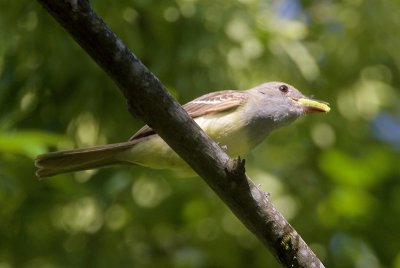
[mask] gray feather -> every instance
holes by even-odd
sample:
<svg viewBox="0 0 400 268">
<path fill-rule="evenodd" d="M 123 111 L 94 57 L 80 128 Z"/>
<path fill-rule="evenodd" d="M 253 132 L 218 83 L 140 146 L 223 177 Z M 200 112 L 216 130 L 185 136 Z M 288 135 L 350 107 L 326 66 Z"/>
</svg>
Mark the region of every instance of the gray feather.
<svg viewBox="0 0 400 268">
<path fill-rule="evenodd" d="M 37 157 L 35 161 L 35 166 L 39 168 L 35 174 L 39 177 L 46 177 L 68 172 L 86 170 L 116 164 L 122 164 L 125 162 L 118 159 L 117 155 L 123 151 L 128 149 L 135 145 L 138 141 L 129 141 L 131 142 L 126 142 L 86 148 L 76 149 L 44 154 Z"/>
</svg>

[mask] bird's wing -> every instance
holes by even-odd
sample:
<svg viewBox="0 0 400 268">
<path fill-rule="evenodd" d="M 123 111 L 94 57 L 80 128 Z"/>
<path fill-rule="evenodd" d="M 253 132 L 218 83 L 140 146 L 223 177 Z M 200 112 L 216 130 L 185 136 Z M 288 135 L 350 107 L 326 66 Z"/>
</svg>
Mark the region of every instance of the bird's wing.
<svg viewBox="0 0 400 268">
<path fill-rule="evenodd" d="M 241 91 L 226 90 L 226 91 L 213 92 L 202 96 L 191 101 L 182 106 L 188 113 L 192 118 L 196 118 L 211 113 L 216 113 L 226 111 L 230 109 L 236 108 L 246 100 L 248 96 Z"/>
<path fill-rule="evenodd" d="M 236 108 L 246 101 L 248 95 L 241 91 L 228 90 L 222 91 L 214 92 L 204 95 L 191 101 L 187 103 L 182 106 L 191 117 L 195 118 L 203 116 L 207 114 L 221 112 Z M 147 125 L 145 125 L 130 138 L 130 141 L 156 134 L 152 128 Z"/>
</svg>

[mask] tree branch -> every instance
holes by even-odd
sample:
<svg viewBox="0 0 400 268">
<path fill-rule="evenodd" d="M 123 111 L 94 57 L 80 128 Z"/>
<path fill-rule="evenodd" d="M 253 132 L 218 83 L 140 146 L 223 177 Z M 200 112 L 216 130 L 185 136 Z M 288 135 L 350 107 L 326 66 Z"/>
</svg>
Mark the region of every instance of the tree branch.
<svg viewBox="0 0 400 268">
<path fill-rule="evenodd" d="M 239 159 L 230 159 L 220 147 L 208 137 L 173 98 L 159 81 L 137 58 L 109 28 L 94 12 L 87 0 L 37 0 L 54 17 L 103 69 L 115 82 L 126 97 L 130 113 L 134 116 L 140 118 L 152 127 L 206 182 L 231 209 L 235 214 L 271 251 L 280 263 L 286 267 L 324 267 L 320 261 L 297 233 L 278 211 L 274 208 L 267 195 L 260 190 L 245 174 L 244 160 Z"/>
</svg>

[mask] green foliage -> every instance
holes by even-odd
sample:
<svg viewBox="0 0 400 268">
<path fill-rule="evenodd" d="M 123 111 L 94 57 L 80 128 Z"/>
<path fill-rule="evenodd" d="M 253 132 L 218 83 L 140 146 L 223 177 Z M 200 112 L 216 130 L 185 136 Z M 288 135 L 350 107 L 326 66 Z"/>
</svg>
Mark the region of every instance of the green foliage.
<svg viewBox="0 0 400 268">
<path fill-rule="evenodd" d="M 328 267 L 400 267 L 398 227 L 400 223 L 400 174 L 399 161 L 400 139 L 399 102 L 400 66 L 398 1 L 303 1 L 290 0 L 272 1 L 248 0 L 229 1 L 219 0 L 171 0 L 165 1 L 134 0 L 130 1 L 91 1 L 95 9 L 132 50 L 160 79 L 182 103 L 209 91 L 236 88 L 245 89 L 265 81 L 280 80 L 291 83 L 304 92 L 331 103 L 332 110 L 329 114 L 309 116 L 275 133 L 247 158 L 249 175 L 261 186 Z M 2 1 L 0 5 L 0 161 L 0 267 L 279 267 L 272 257 L 199 178 L 178 179 L 168 172 L 153 171 L 138 167 L 119 167 L 63 175 L 41 181 L 35 179 L 33 161 L 35 155 L 48 151 L 127 140 L 142 124 L 129 116 L 123 98 L 110 80 L 50 16 L 35 1 Z"/>
</svg>

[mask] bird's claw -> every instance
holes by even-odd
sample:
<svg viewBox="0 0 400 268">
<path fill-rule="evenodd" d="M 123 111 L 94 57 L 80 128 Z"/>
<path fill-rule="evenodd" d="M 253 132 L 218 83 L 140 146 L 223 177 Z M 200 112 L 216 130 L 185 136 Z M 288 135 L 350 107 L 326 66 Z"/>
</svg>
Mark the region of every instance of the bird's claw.
<svg viewBox="0 0 400 268">
<path fill-rule="evenodd" d="M 219 143 L 217 143 L 220 148 L 225 152 L 226 152 L 228 148 L 227 145 L 221 145 L 221 143 L 217 142 Z"/>
</svg>

